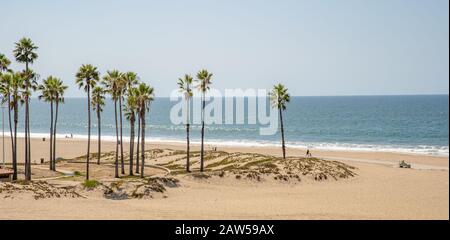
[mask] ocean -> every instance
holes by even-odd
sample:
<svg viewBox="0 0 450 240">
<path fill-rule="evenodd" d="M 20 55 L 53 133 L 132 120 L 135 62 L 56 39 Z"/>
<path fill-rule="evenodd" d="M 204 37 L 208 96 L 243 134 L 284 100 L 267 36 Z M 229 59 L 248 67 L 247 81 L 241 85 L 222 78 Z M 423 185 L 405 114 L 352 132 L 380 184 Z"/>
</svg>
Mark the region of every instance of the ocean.
<svg viewBox="0 0 450 240">
<path fill-rule="evenodd" d="M 302 148 L 355 151 L 382 151 L 449 156 L 449 95 L 407 95 L 403 96 L 335 96 L 307 97 L 292 97 L 284 114 L 285 137 L 287 146 L 293 148 Z M 208 145 L 267 146 L 280 146 L 280 131 L 273 135 L 261 136 L 259 132 L 260 124 L 212 124 L 206 126 L 205 140 Z M 152 102 L 147 119 L 146 137 L 150 141 L 184 142 L 186 138 L 185 126 L 170 123 L 170 109 L 176 103 L 167 98 L 157 98 Z M 87 138 L 87 104 L 85 98 L 66 98 L 65 103 L 60 105 L 58 124 L 58 137 L 64 137 L 73 133 L 74 138 Z M 49 129 L 49 122 L 50 104 L 34 98 L 31 101 L 31 124 L 32 136 L 38 137 L 48 135 Z M 115 140 L 113 105 L 112 101 L 108 100 L 102 115 L 102 135 L 104 140 Z M 191 126 L 191 141 L 195 143 L 200 141 L 200 126 L 195 124 Z M 96 114 L 92 113 L 92 135 L 97 135 Z M 129 136 L 129 123 L 124 117 L 123 133 L 125 137 Z M 9 133 L 7 115 L 5 110 L 5 132 Z M 19 132 L 23 132 L 23 121 L 20 120 Z M 227 114 L 223 108 L 223 118 Z M 23 110 L 19 117 L 23 120 Z"/>
</svg>

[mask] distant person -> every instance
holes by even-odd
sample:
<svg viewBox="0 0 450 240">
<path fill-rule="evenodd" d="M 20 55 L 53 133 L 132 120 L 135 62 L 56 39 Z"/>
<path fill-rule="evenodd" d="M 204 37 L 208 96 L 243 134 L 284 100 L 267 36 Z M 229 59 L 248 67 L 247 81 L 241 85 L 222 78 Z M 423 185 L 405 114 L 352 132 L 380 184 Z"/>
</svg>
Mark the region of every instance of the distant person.
<svg viewBox="0 0 450 240">
<path fill-rule="evenodd" d="M 71 138 L 73 138 L 73 134 L 71 132 L 70 137 Z"/>
<path fill-rule="evenodd" d="M 312 155 L 309 149 L 307 149 L 306 154 L 307 157 L 312 157 Z"/>
</svg>

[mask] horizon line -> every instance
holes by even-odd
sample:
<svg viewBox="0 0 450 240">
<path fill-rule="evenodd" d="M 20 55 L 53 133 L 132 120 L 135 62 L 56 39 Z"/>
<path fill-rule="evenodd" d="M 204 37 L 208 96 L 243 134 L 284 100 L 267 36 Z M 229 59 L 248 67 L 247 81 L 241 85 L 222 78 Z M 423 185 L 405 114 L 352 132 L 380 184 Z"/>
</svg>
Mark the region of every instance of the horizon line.
<svg viewBox="0 0 450 240">
<path fill-rule="evenodd" d="M 441 96 L 443 95 L 448 97 L 449 93 L 425 93 L 423 94 L 365 94 L 357 95 L 359 94 L 339 95 L 291 95 L 291 97 L 366 97 L 387 96 Z M 88 98 L 84 96 L 66 96 L 68 97 L 63 97 L 66 98 Z M 155 96 L 155 98 L 170 98 L 170 96 Z M 227 97 L 223 96 L 221 97 L 225 98 Z M 30 97 L 33 98 L 38 98 L 36 97 Z"/>
</svg>

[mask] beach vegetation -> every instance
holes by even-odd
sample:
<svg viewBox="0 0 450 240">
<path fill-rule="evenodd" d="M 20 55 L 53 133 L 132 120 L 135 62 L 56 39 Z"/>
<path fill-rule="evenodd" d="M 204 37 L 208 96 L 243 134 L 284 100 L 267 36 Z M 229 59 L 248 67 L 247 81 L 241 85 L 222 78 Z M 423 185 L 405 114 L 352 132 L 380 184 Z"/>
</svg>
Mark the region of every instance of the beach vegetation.
<svg viewBox="0 0 450 240">
<path fill-rule="evenodd" d="M 100 184 L 101 183 L 96 180 L 86 180 L 81 184 L 87 189 L 93 189 L 100 185 Z"/>
</svg>

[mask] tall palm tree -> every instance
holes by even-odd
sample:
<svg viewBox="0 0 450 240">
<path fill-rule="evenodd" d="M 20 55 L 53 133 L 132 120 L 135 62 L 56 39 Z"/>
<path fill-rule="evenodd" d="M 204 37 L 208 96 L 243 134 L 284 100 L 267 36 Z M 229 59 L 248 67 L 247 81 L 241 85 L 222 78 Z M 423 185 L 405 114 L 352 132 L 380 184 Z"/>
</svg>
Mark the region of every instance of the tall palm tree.
<svg viewBox="0 0 450 240">
<path fill-rule="evenodd" d="M 197 74 L 197 80 L 196 80 L 198 83 L 197 87 L 201 93 L 202 108 L 201 113 L 201 119 L 202 123 L 201 132 L 201 150 L 200 167 L 200 171 L 203 172 L 204 168 L 204 128 L 205 124 L 204 121 L 205 117 L 205 113 L 204 113 L 206 101 L 205 102 L 206 93 L 210 88 L 210 84 L 212 84 L 211 79 L 213 74 L 208 72 L 207 70 L 203 69 L 204 70 L 200 70 Z"/>
<path fill-rule="evenodd" d="M 101 152 L 101 112 L 103 111 L 103 107 L 105 104 L 105 91 L 102 87 L 98 86 L 97 86 L 93 89 L 92 100 L 93 110 L 96 111 L 97 116 L 98 134 L 98 151 L 97 162 L 98 166 L 100 164 Z"/>
<path fill-rule="evenodd" d="M 107 71 L 107 73 L 103 78 L 103 83 L 111 96 L 111 97 L 114 102 L 115 127 L 116 131 L 116 143 L 115 164 L 115 178 L 119 178 L 118 163 L 118 154 L 119 148 L 118 150 L 119 140 L 118 126 L 117 107 L 117 101 L 119 100 L 120 96 L 119 92 L 120 88 L 119 86 L 121 83 L 122 79 L 122 75 L 119 71 L 115 70 L 111 70 L 113 71 Z"/>
<path fill-rule="evenodd" d="M 138 116 L 138 131 L 137 138 L 136 155 L 136 167 L 135 171 L 138 175 L 140 172 L 140 166 L 139 162 L 140 158 L 139 152 L 140 154 L 140 141 L 141 123 L 141 118 L 139 116 L 140 111 L 140 107 L 138 103 L 136 110 L 136 112 Z"/>
<path fill-rule="evenodd" d="M 179 78 L 178 81 L 179 90 L 184 94 L 186 105 L 186 125 L 187 141 L 186 170 L 188 172 L 190 172 L 190 140 L 189 136 L 190 120 L 190 100 L 193 96 L 192 87 L 193 78 L 190 75 L 186 74 L 183 78 Z"/>
<path fill-rule="evenodd" d="M 88 110 L 87 108 L 88 114 L 88 141 L 86 161 L 86 180 L 89 180 L 89 171 L 90 149 L 90 143 L 91 117 L 90 112 L 91 98 L 90 100 L 91 89 L 95 87 L 96 84 L 99 79 L 99 73 L 96 67 L 90 64 L 83 64 L 80 68 L 76 74 L 76 83 L 81 90 L 82 87 L 87 94 L 88 98 Z"/>
<path fill-rule="evenodd" d="M 139 84 L 136 91 L 136 95 L 137 101 L 139 105 L 139 117 L 141 121 L 141 143 L 140 141 L 141 147 L 141 162 L 142 160 L 140 175 L 141 178 L 144 178 L 145 156 L 145 131 L 146 125 L 145 118 L 146 112 L 150 110 L 149 109 L 150 102 L 154 100 L 154 90 L 151 86 L 144 84 L 146 83 L 143 83 Z"/>
<path fill-rule="evenodd" d="M 64 95 L 65 91 L 68 87 L 65 85 L 63 85 L 63 83 L 60 79 L 56 78 L 55 81 L 55 104 L 56 102 L 55 111 L 55 118 L 53 130 L 53 162 L 52 160 L 53 166 L 53 170 L 56 170 L 56 132 L 58 116 L 59 107 L 59 103 L 64 103 Z"/>
<path fill-rule="evenodd" d="M 139 78 L 137 74 L 137 73 L 129 71 L 122 75 L 123 82 L 124 86 L 124 92 L 126 92 L 126 94 L 130 94 L 130 90 L 134 88 L 139 82 Z M 139 173 L 139 146 L 140 126 L 140 118 L 138 118 L 138 133 L 137 142 L 136 161 L 136 173 Z M 122 139 L 122 129 L 120 134 Z M 137 110 L 136 108 L 136 112 L 138 112 Z"/>
<path fill-rule="evenodd" d="M 125 109 L 125 115 L 128 120 L 129 120 L 130 124 L 130 138 L 129 167 L 129 175 L 133 175 L 133 168 L 134 146 L 135 128 L 136 112 L 138 108 L 138 104 L 136 96 L 136 89 L 132 88 L 128 90 L 126 102 Z"/>
<path fill-rule="evenodd" d="M 49 76 L 48 78 L 44 80 L 42 85 L 39 86 L 39 90 L 42 92 L 39 96 L 38 98 L 47 102 L 50 102 L 50 134 L 49 155 L 50 153 L 49 160 L 49 169 L 54 171 L 53 167 L 53 135 L 54 111 L 55 91 L 55 80 L 56 80 L 53 76 Z"/>
<path fill-rule="evenodd" d="M 11 145 L 12 150 L 11 152 L 13 156 L 14 154 L 15 149 L 14 144 L 14 137 L 12 129 L 11 111 L 12 109 L 11 98 L 13 90 L 12 87 L 12 79 L 13 75 L 10 71 L 8 74 L 4 74 L 0 73 L 0 93 L 2 97 L 2 104 L 3 104 L 7 103 L 8 113 L 8 117 Z"/>
<path fill-rule="evenodd" d="M 32 94 L 32 92 L 36 90 L 38 86 L 37 81 L 39 77 L 33 70 L 29 69 L 20 73 L 24 80 L 24 84 L 22 86 L 21 93 L 25 106 L 29 105 L 30 98 Z M 25 107 L 25 114 L 28 116 L 25 120 L 25 132 L 27 137 L 25 142 L 26 142 L 28 147 L 25 148 L 27 154 L 25 154 L 25 180 L 30 181 L 31 179 L 31 142 L 30 129 L 29 112 L 29 108 Z"/>
<path fill-rule="evenodd" d="M 123 96 L 127 89 L 128 88 L 132 88 L 130 87 L 136 83 L 137 83 L 137 74 L 133 72 L 129 72 L 125 73 L 121 73 L 119 78 L 118 80 L 117 87 L 119 103 L 119 119 L 120 141 L 120 147 L 121 169 L 121 174 L 125 174 L 124 164 L 123 147 L 123 123 L 122 104 Z"/>
<path fill-rule="evenodd" d="M 13 132 L 14 138 L 13 144 L 14 150 L 12 155 L 13 171 L 13 180 L 17 180 L 17 135 L 18 117 L 19 113 L 18 112 L 19 103 L 21 104 L 23 103 L 23 99 L 21 95 L 21 87 L 22 87 L 24 83 L 24 79 L 23 74 L 19 73 L 12 73 L 11 72 L 9 81 L 11 89 L 11 102 L 10 106 L 13 111 L 14 115 L 14 134 Z"/>
<path fill-rule="evenodd" d="M 287 109 L 286 108 L 286 104 L 291 101 L 290 100 L 290 96 L 288 92 L 286 91 L 288 90 L 285 86 L 281 84 L 276 84 L 278 85 L 274 85 L 272 90 L 269 95 L 272 105 L 273 108 L 277 108 L 279 111 L 279 115 L 281 131 L 282 143 L 282 149 L 283 159 L 287 158 L 286 157 L 285 142 L 284 130 L 283 121 L 283 117 L 282 112 Z"/>
<path fill-rule="evenodd" d="M 25 63 L 25 77 L 24 81 L 25 89 L 24 95 L 25 107 L 25 176 L 26 180 L 31 180 L 31 143 L 30 136 L 29 103 L 29 99 L 31 94 L 30 89 L 32 85 L 30 81 L 32 77 L 29 70 L 29 64 L 33 64 L 38 57 L 37 53 L 35 51 L 39 48 L 28 38 L 24 37 L 15 43 L 15 48 L 13 51 L 14 56 L 17 62 L 21 63 Z"/>
<path fill-rule="evenodd" d="M 12 132 L 11 115 L 11 110 L 10 105 L 11 99 L 11 88 L 10 84 L 11 74 L 7 75 L 4 75 L 3 72 L 7 72 L 11 73 L 9 66 L 11 62 L 4 54 L 0 54 L 0 94 L 2 98 L 1 101 L 2 106 L 4 105 L 3 104 L 7 103 L 8 109 L 8 116 L 10 133 L 11 141 L 12 151 L 14 151 L 13 138 Z"/>
</svg>

